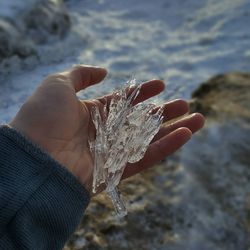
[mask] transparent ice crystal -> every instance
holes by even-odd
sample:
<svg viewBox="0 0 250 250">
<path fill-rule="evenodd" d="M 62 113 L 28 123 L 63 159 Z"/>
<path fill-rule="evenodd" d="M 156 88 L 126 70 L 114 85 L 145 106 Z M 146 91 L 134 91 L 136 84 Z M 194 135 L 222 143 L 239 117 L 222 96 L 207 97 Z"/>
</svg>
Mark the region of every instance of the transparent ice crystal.
<svg viewBox="0 0 250 250">
<path fill-rule="evenodd" d="M 163 119 L 163 107 L 157 109 L 156 105 L 142 102 L 135 105 L 132 104 L 139 94 L 141 89 L 141 85 L 136 85 L 134 80 L 129 82 L 126 86 L 113 92 L 111 100 L 107 100 L 105 105 L 101 106 L 94 106 L 91 112 L 92 119 L 96 129 L 96 136 L 95 140 L 89 142 L 90 147 L 94 160 L 93 183 L 93 193 L 97 192 L 98 188 L 102 185 L 106 185 L 106 191 L 112 201 L 118 216 L 125 216 L 127 212 L 117 187 L 120 181 L 127 163 L 133 163 L 137 162 L 143 158 L 150 143 L 153 138 L 159 130 Z"/>
</svg>

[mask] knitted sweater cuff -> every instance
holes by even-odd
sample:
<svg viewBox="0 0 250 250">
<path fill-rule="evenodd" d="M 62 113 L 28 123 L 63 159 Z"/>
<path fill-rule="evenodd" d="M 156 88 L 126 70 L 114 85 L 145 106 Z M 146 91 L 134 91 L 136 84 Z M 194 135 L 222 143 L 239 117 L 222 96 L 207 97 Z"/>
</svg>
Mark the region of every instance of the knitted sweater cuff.
<svg viewBox="0 0 250 250">
<path fill-rule="evenodd" d="M 40 227 L 40 235 L 44 234 L 52 237 L 56 237 L 56 242 L 50 241 L 53 250 L 61 242 L 65 242 L 69 236 L 74 230 L 79 223 L 83 213 L 90 201 L 90 196 L 87 191 L 73 175 L 64 167 L 49 155 L 18 132 L 7 125 L 0 126 L 0 219 L 1 223 L 0 230 L 0 247 L 7 229 L 11 224 L 16 230 L 23 225 L 22 231 L 29 231 L 34 234 L 32 227 Z M 20 221 L 30 219 L 31 216 L 34 221 L 39 221 L 39 226 L 26 224 L 20 225 Z M 44 222 L 46 226 L 42 227 Z M 51 224 L 51 228 L 47 225 Z M 43 239 L 47 239 L 45 235 Z"/>
</svg>

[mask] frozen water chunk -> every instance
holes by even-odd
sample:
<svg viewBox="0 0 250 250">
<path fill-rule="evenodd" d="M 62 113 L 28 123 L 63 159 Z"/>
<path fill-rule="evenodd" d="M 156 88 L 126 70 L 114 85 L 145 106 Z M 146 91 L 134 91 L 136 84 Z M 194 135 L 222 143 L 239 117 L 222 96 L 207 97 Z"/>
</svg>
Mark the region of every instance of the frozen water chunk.
<svg viewBox="0 0 250 250">
<path fill-rule="evenodd" d="M 134 101 L 140 93 L 141 85 L 136 85 L 134 80 L 125 87 L 114 92 L 109 107 L 106 103 L 102 108 L 96 106 L 93 108 L 91 113 L 93 122 L 96 129 L 96 137 L 94 141 L 89 141 L 90 149 L 94 159 L 93 186 L 93 192 L 96 193 L 100 185 L 104 183 L 106 186 L 106 190 L 114 205 L 115 209 L 119 216 L 124 216 L 126 213 L 126 209 L 121 199 L 120 194 L 117 188 L 125 168 L 128 162 L 134 163 L 142 159 L 151 141 L 160 128 L 162 121 L 163 107 L 156 110 L 156 106 L 153 104 L 140 103 L 134 106 L 133 105 Z"/>
</svg>

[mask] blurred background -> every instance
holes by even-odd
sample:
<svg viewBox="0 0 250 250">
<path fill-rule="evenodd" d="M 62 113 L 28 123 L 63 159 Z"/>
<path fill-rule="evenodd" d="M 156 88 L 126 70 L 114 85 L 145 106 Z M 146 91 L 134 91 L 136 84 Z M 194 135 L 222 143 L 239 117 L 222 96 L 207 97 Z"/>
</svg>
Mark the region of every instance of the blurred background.
<svg viewBox="0 0 250 250">
<path fill-rule="evenodd" d="M 164 80 L 167 85 L 165 92 L 158 97 L 158 102 L 178 98 L 190 99 L 191 110 L 202 112 L 207 118 L 206 126 L 183 149 L 154 168 L 124 182 L 120 187 L 128 203 L 129 215 L 121 221 L 116 218 L 111 205 L 104 195 L 97 196 L 90 205 L 83 219 L 81 226 L 69 241 L 65 249 L 87 249 L 194 250 L 250 250 L 250 244 L 250 40 L 250 0 L 139 0 L 135 1 L 103 0 L 0 0 L 0 123 L 9 122 L 25 100 L 34 90 L 46 75 L 63 70 L 79 63 L 97 65 L 108 68 L 109 74 L 104 83 L 79 93 L 80 98 L 93 98 L 113 90 L 132 78 L 142 81 L 157 78 Z"/>
</svg>

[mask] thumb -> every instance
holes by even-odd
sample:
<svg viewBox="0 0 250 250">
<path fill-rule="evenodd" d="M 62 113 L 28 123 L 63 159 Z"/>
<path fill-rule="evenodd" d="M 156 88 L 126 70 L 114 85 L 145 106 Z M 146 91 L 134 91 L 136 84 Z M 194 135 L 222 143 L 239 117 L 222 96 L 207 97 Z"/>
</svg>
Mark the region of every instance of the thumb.
<svg viewBox="0 0 250 250">
<path fill-rule="evenodd" d="M 103 68 L 99 67 L 92 66 L 86 65 L 77 65 L 65 73 L 66 75 L 67 73 L 70 80 L 70 81 L 76 92 L 77 92 L 90 86 L 98 83 L 104 79 L 107 74 L 107 70 Z"/>
</svg>

